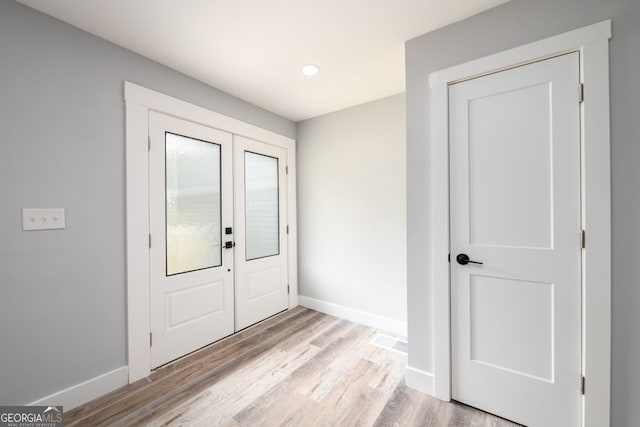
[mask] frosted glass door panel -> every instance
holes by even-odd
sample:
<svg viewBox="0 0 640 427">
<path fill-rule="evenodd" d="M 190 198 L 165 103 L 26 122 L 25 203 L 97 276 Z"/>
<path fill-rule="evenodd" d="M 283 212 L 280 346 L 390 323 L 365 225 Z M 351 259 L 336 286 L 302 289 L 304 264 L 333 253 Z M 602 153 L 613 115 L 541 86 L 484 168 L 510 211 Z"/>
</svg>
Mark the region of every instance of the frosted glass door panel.
<svg viewBox="0 0 640 427">
<path fill-rule="evenodd" d="M 166 132 L 166 240 L 167 276 L 191 271 L 220 266 L 222 262 L 221 249 L 221 208 L 220 145 Z"/>
<path fill-rule="evenodd" d="M 278 159 L 272 157 L 245 151 L 245 215 L 246 237 L 246 260 L 268 257 L 279 254 L 279 199 L 278 176 Z"/>
<path fill-rule="evenodd" d="M 240 136 L 234 135 L 234 181 L 237 186 L 237 195 L 234 200 L 235 227 L 234 234 L 236 239 L 235 262 L 235 321 L 236 331 L 240 330 L 285 310 L 289 305 L 287 261 L 287 216 L 286 149 Z"/>
</svg>

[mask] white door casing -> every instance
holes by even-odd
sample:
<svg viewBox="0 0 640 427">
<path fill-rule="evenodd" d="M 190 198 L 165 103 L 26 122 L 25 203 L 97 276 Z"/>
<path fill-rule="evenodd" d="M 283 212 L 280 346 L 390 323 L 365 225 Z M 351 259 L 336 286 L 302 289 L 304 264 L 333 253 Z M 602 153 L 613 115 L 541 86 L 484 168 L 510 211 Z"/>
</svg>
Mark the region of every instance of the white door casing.
<svg viewBox="0 0 640 427">
<path fill-rule="evenodd" d="M 288 282 L 290 289 L 288 308 L 298 306 L 297 283 L 297 227 L 296 204 L 296 143 L 293 139 L 219 113 L 129 82 L 124 82 L 124 96 L 126 107 L 126 229 L 127 282 L 127 347 L 129 383 L 134 382 L 149 375 L 151 371 L 151 357 L 150 334 L 151 330 L 150 313 L 151 301 L 149 248 L 150 220 L 149 191 L 149 117 L 151 112 L 155 111 L 236 135 L 240 135 L 286 149 L 289 173 L 286 178 L 288 192 L 287 209 L 289 232 L 287 236 L 288 250 Z"/>
<path fill-rule="evenodd" d="M 149 160 L 150 182 L 150 228 L 153 239 L 150 244 L 151 304 L 151 367 L 155 368 L 231 334 L 234 330 L 233 253 L 221 247 L 224 227 L 231 226 L 233 221 L 232 154 L 232 135 L 228 133 L 151 111 L 149 118 L 150 140 Z M 179 197 L 171 197 L 169 191 L 186 182 L 191 186 L 179 190 Z M 175 214 L 177 223 L 173 225 L 169 213 L 180 209 L 186 211 Z"/>
<path fill-rule="evenodd" d="M 586 247 L 583 251 L 582 300 L 582 375 L 586 379 L 582 401 L 582 426 L 608 426 L 610 422 L 611 258 L 610 167 L 608 41 L 611 37 L 611 20 L 602 22 L 462 64 L 430 74 L 431 100 L 430 118 L 432 143 L 429 164 L 431 171 L 432 238 L 431 242 L 434 336 L 432 373 L 413 365 L 408 366 L 407 384 L 446 400 L 451 400 L 451 346 L 450 265 L 447 256 L 450 252 L 449 203 L 449 146 L 448 89 L 449 85 L 574 51 L 580 52 L 580 78 L 584 86 L 584 100 L 581 105 L 581 205 L 582 225 L 586 231 Z"/>
<path fill-rule="evenodd" d="M 452 398 L 529 426 L 580 426 L 581 341 L 580 146 L 579 54 L 575 52 L 557 57 L 451 85 L 449 91 L 452 349 Z M 461 253 L 484 264 L 459 264 L 456 259 Z"/>
<path fill-rule="evenodd" d="M 236 330 L 240 330 L 286 309 L 288 305 L 288 276 L 287 214 L 286 149 L 238 136 L 234 136 L 235 211 L 236 311 Z M 255 229 L 258 224 L 263 228 L 262 234 Z"/>
</svg>

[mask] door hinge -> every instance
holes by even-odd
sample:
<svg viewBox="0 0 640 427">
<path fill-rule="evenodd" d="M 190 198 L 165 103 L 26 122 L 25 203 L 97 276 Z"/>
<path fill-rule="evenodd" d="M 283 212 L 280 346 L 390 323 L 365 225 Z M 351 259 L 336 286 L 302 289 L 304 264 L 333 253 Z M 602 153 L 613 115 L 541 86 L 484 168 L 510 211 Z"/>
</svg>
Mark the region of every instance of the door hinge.
<svg viewBox="0 0 640 427">
<path fill-rule="evenodd" d="M 583 249 L 587 248 L 586 247 L 586 234 L 585 230 L 581 230 L 580 237 L 580 247 Z"/>
<path fill-rule="evenodd" d="M 149 248 L 151 248 L 151 234 L 149 234 Z"/>
<path fill-rule="evenodd" d="M 151 347 L 153 342 L 152 337 L 152 333 L 150 333 L 150 345 Z"/>
<path fill-rule="evenodd" d="M 286 225 L 286 234 L 289 234 L 289 225 Z"/>
<path fill-rule="evenodd" d="M 579 103 L 582 103 L 584 100 L 584 85 L 585 84 L 581 83 L 579 85 Z"/>
<path fill-rule="evenodd" d="M 586 380 L 584 376 L 582 376 L 581 379 L 581 395 L 585 395 L 585 386 Z"/>
<path fill-rule="evenodd" d="M 449 252 L 448 257 L 448 261 L 450 264 L 451 260 L 451 255 Z"/>
<path fill-rule="evenodd" d="M 149 135 L 148 137 L 148 151 L 150 151 L 151 147 L 151 140 Z"/>
<path fill-rule="evenodd" d="M 285 166 L 285 171 L 288 176 L 288 166 L 289 165 Z"/>
<path fill-rule="evenodd" d="M 290 294 L 290 285 L 287 285 L 287 293 Z"/>
</svg>

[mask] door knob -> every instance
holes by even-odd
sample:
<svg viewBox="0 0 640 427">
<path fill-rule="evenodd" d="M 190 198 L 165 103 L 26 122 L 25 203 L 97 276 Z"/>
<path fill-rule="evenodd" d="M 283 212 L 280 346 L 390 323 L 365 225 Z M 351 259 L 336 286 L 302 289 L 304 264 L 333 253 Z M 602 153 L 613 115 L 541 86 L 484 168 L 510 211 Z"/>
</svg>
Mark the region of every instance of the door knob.
<svg viewBox="0 0 640 427">
<path fill-rule="evenodd" d="M 467 254 L 458 254 L 456 258 L 457 262 L 462 265 L 465 265 L 470 263 L 477 264 L 483 264 L 483 262 L 471 260 Z"/>
</svg>

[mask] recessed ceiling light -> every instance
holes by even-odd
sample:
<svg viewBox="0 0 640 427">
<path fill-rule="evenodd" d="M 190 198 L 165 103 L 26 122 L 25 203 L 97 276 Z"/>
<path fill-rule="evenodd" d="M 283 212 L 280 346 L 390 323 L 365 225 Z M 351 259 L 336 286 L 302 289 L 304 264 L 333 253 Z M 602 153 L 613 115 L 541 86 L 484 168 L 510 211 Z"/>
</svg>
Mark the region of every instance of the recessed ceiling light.
<svg viewBox="0 0 640 427">
<path fill-rule="evenodd" d="M 306 76 L 315 76 L 319 73 L 320 69 L 317 65 L 311 64 L 307 64 L 302 67 L 302 73 Z"/>
</svg>

